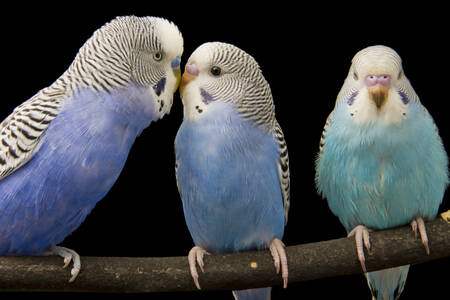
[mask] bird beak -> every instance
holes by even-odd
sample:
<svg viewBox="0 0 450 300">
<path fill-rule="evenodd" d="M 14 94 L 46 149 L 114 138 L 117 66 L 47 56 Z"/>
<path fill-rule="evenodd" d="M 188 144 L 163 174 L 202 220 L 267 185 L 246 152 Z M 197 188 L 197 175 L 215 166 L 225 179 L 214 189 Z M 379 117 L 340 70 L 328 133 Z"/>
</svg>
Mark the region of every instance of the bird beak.
<svg viewBox="0 0 450 300">
<path fill-rule="evenodd" d="M 188 62 L 188 63 L 185 67 L 185 71 L 183 74 L 181 81 L 180 90 L 180 94 L 183 95 L 184 88 L 188 83 L 192 81 L 198 76 L 199 72 L 198 68 L 195 63 L 196 62 Z"/>
<path fill-rule="evenodd" d="M 388 96 L 389 92 L 389 88 L 386 87 L 382 85 L 378 85 L 368 88 L 369 96 L 371 100 L 375 103 L 379 110 L 384 103 Z"/>
<path fill-rule="evenodd" d="M 177 90 L 180 84 L 181 77 L 181 73 L 180 66 L 181 59 L 178 55 L 171 63 L 172 69 L 176 79 L 175 91 Z"/>
<path fill-rule="evenodd" d="M 180 84 L 181 78 L 181 71 L 179 66 L 178 68 L 174 69 L 173 70 L 174 74 L 176 78 L 175 92 L 177 90 Z"/>
</svg>

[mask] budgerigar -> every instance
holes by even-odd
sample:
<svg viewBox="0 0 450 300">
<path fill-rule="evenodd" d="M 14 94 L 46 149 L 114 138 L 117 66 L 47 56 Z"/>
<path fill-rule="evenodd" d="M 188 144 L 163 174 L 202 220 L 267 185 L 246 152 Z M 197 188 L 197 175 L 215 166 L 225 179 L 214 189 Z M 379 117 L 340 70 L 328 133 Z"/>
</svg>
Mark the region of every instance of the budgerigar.
<svg viewBox="0 0 450 300">
<path fill-rule="evenodd" d="M 184 120 L 177 134 L 175 143 L 177 180 L 187 225 L 195 244 L 188 256 L 191 273 L 197 287 L 200 289 L 196 264 L 203 270 L 203 255 L 207 253 L 225 253 L 257 249 L 270 249 L 278 273 L 280 269 L 286 287 L 288 275 L 287 262 L 284 245 L 281 241 L 289 207 L 289 173 L 287 148 L 282 131 L 276 119 L 270 88 L 257 63 L 249 54 L 230 44 L 215 42 L 203 44 L 193 52 L 187 63 L 180 88 L 184 109 Z M 232 292 L 237 299 L 269 299 L 271 288 L 249 290 Z"/>
<path fill-rule="evenodd" d="M 75 279 L 80 269 L 80 258 L 75 251 L 56 245 L 77 228 L 100 199 L 104 197 L 118 177 L 125 163 L 130 149 L 136 138 L 144 128 L 170 111 L 174 93 L 180 78 L 180 57 L 183 51 L 183 40 L 177 26 L 161 17 L 118 17 L 100 28 L 93 35 L 81 48 L 67 71 L 53 83 L 16 108 L 0 125 L 0 255 L 61 255 L 66 265 L 73 261 L 71 281 Z"/>
<path fill-rule="evenodd" d="M 316 163 L 316 181 L 319 192 L 327 198 L 330 209 L 338 217 L 350 236 L 355 236 L 358 257 L 365 272 L 364 248 L 370 249 L 369 231 L 385 229 L 410 223 L 415 233 L 419 232 L 427 254 L 429 250 L 424 221 L 435 219 L 448 182 L 448 159 L 436 126 L 432 118 L 420 101 L 403 71 L 400 57 L 393 49 L 383 46 L 372 46 L 358 52 L 353 59 L 349 73 L 337 98 L 334 109 L 328 118 L 320 142 L 320 150 Z M 403 290 L 409 266 L 403 266 L 365 274 L 374 299 L 397 299 Z"/>
</svg>

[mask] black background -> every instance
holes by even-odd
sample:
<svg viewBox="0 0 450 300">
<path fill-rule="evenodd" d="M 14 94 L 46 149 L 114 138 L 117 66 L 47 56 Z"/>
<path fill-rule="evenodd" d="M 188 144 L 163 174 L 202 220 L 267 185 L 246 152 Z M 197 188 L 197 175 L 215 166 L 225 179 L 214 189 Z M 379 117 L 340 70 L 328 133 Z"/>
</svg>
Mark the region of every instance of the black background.
<svg viewBox="0 0 450 300">
<path fill-rule="evenodd" d="M 313 8 L 286 6 L 275 7 L 264 4 L 244 9 L 238 4 L 215 3 L 212 7 L 192 3 L 165 5 L 150 2 L 137 5 L 126 3 L 95 7 L 84 5 L 57 7 L 14 8 L 3 11 L 5 18 L 1 19 L 2 32 L 3 84 L 1 119 L 5 119 L 15 107 L 58 78 L 70 64 L 82 44 L 99 27 L 118 15 L 159 16 L 167 18 L 177 24 L 184 37 L 184 53 L 182 59 L 182 69 L 192 51 L 204 42 L 217 41 L 232 43 L 252 55 L 260 65 L 271 87 L 276 107 L 277 118 L 284 131 L 290 155 L 291 187 L 291 212 L 284 239 L 287 245 L 316 242 L 345 236 L 345 232 L 338 220 L 329 210 L 326 201 L 317 196 L 314 184 L 314 161 L 325 119 L 333 108 L 335 99 L 347 74 L 351 59 L 356 52 L 370 45 L 383 44 L 394 48 L 402 58 L 405 72 L 423 103 L 435 119 L 447 150 L 450 146 L 450 131 L 447 106 L 449 86 L 448 35 L 448 21 L 439 13 L 443 8 L 423 9 L 412 13 L 401 8 L 375 6 L 370 9 L 355 7 L 338 10 L 324 5 Z M 61 244 L 77 251 L 82 256 L 185 256 L 193 244 L 185 223 L 174 175 L 174 138 L 182 120 L 182 104 L 176 92 L 171 113 L 145 130 L 135 142 L 123 172 L 107 196 L 99 203 L 78 229 Z M 307 297 L 321 298 L 371 299 L 364 277 L 356 275 L 299 283 L 290 283 L 287 290 L 277 287 L 273 288 L 273 299 L 299 299 Z M 447 289 L 448 275 L 443 275 L 441 271 L 450 268 L 450 258 L 412 267 L 402 299 L 442 296 Z M 138 298 L 169 299 L 176 297 L 203 299 L 232 299 L 231 292 L 191 292 L 187 293 L 163 293 L 140 295 L 103 295 L 112 298 Z M 448 194 L 441 205 L 440 212 L 450 209 Z M 3 293 L 10 298 L 24 295 L 15 293 Z M 61 297 L 56 294 L 45 294 L 46 297 Z"/>
</svg>

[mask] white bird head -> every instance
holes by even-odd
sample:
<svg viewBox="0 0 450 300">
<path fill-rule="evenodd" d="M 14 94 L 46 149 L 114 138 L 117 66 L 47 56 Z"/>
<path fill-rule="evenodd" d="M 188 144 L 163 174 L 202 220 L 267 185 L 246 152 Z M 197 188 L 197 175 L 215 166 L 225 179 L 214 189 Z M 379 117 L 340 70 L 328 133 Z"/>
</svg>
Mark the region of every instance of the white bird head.
<svg viewBox="0 0 450 300">
<path fill-rule="evenodd" d="M 365 48 L 357 53 L 354 57 L 347 77 L 337 99 L 337 103 L 347 102 L 349 113 L 356 123 L 363 124 L 380 121 L 387 123 L 398 123 L 407 115 L 407 106 L 410 101 L 417 101 L 419 100 L 404 73 L 400 56 L 392 49 L 388 47 L 379 45 Z"/>
<path fill-rule="evenodd" d="M 184 106 L 184 117 L 190 119 L 197 119 L 207 114 L 210 107 L 214 107 L 215 103 L 228 102 L 233 104 L 242 116 L 252 119 L 257 123 L 272 124 L 275 119 L 273 102 L 269 85 L 265 79 L 255 59 L 244 51 L 230 44 L 218 42 L 211 42 L 199 46 L 188 59 L 182 79 L 180 91 Z"/>
<path fill-rule="evenodd" d="M 93 35 L 81 48 L 74 61 L 66 73 L 59 79 L 59 83 L 70 85 L 69 90 L 74 91 L 83 87 L 88 87 L 98 91 L 110 92 L 133 84 L 142 87 L 148 88 L 155 102 L 161 117 L 170 111 L 173 100 L 173 95 L 177 88 L 180 80 L 180 59 L 183 52 L 183 38 L 176 25 L 164 19 L 156 17 L 144 17 L 127 16 L 118 17 L 95 31 Z"/>
</svg>

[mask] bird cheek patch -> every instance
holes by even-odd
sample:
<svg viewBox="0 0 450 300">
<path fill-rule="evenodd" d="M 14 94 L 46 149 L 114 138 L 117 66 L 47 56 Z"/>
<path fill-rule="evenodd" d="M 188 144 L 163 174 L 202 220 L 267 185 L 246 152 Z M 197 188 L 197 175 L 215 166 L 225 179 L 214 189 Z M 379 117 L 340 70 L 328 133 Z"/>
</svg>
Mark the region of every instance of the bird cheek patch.
<svg viewBox="0 0 450 300">
<path fill-rule="evenodd" d="M 405 105 L 409 103 L 410 101 L 406 94 L 403 92 L 400 91 L 398 92 L 400 96 L 403 103 L 404 105 L 405 103 Z"/>
<path fill-rule="evenodd" d="M 200 93 L 202 98 L 202 102 L 206 104 L 207 105 L 211 102 L 215 101 L 215 100 L 212 95 L 207 92 L 203 89 L 201 89 Z"/>
<path fill-rule="evenodd" d="M 347 99 L 347 103 L 350 107 L 352 105 L 356 96 L 358 95 L 358 91 L 357 91 L 353 93 L 352 93 L 348 100 Z"/>
<path fill-rule="evenodd" d="M 160 96 L 163 91 L 164 91 L 166 83 L 166 79 L 164 76 L 163 79 L 162 77 L 154 87 L 153 85 L 153 88 L 157 96 Z"/>
</svg>

